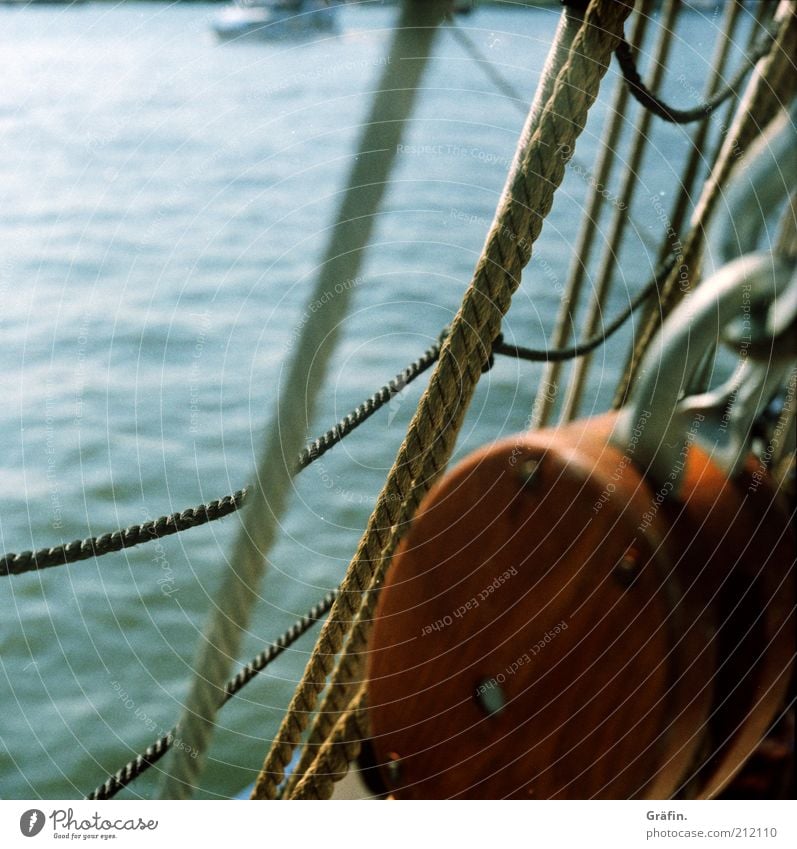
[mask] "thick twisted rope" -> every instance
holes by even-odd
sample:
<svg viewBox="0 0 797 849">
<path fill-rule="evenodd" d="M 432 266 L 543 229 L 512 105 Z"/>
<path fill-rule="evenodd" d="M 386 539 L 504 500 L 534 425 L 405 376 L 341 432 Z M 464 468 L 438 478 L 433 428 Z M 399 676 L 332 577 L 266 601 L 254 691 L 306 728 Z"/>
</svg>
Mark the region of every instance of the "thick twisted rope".
<svg viewBox="0 0 797 849">
<path fill-rule="evenodd" d="M 758 63 L 742 97 L 733 122 L 724 140 L 718 157 L 693 212 L 682 253 L 664 285 L 659 297 L 659 309 L 648 316 L 634 344 L 623 376 L 618 386 L 613 403 L 615 409 L 624 404 L 643 355 L 662 322 L 687 293 L 699 278 L 706 232 L 729 177 L 742 152 L 759 136 L 762 130 L 784 104 L 791 102 L 797 89 L 797 76 L 794 57 L 797 53 L 797 4 L 792 0 L 780 0 L 775 17 L 777 33 L 768 53 Z"/>
<path fill-rule="evenodd" d="M 301 778 L 309 769 L 341 711 L 345 708 L 353 685 L 359 684 L 362 671 L 362 660 L 370 632 L 370 624 L 374 617 L 378 593 L 372 584 L 353 623 L 339 660 L 320 706 L 298 764 L 286 783 L 283 794 L 288 796 Z M 429 455 L 429 461 L 420 480 L 415 482 L 409 503 L 402 508 L 409 515 L 413 515 L 429 486 L 444 469 L 449 450 L 448 442 L 457 436 L 450 428 L 436 443 L 436 450 Z M 606 339 L 621 326 L 634 309 L 657 291 L 658 281 L 665 279 L 672 265 L 671 260 L 659 270 L 657 277 L 638 294 L 626 310 L 603 330 Z M 537 360 L 537 351 L 504 343 L 500 334 L 493 347 L 493 353 L 505 352 L 524 359 Z M 394 536 L 390 547 L 382 553 L 380 563 L 388 564 L 398 541 Z M 572 353 L 586 352 L 589 348 L 573 346 Z"/>
<path fill-rule="evenodd" d="M 440 467 L 450 449 L 509 304 L 553 200 L 554 193 L 564 177 L 565 161 L 553 153 L 564 145 L 573 146 L 583 127 L 631 7 L 615 0 L 593 0 L 536 128 L 527 120 L 501 201 L 472 281 L 442 349 L 439 360 L 341 586 L 342 591 L 321 631 L 317 644 L 256 783 L 253 799 L 274 798 L 288 763 L 309 722 L 334 659 L 360 607 L 363 592 L 381 582 L 387 563 L 381 554 L 392 547 L 404 531 L 410 515 L 406 507 L 415 479 L 428 488 L 429 483 L 423 475 L 430 453 Z M 434 451 L 440 433 L 451 433 L 444 446 Z"/>
<path fill-rule="evenodd" d="M 582 332 L 589 338 L 599 326 L 604 308 L 613 284 L 617 261 L 629 221 L 627 210 L 631 208 L 638 184 L 643 158 L 649 145 L 652 112 L 641 110 L 628 151 L 616 202 L 602 254 L 591 290 L 582 324 Z M 657 88 L 663 79 L 673 40 L 675 27 L 681 8 L 681 0 L 665 0 L 658 34 L 652 57 L 653 83 Z M 592 360 L 588 354 L 574 363 L 562 405 L 560 420 L 566 422 L 577 416 Z"/>
<path fill-rule="evenodd" d="M 205 762 L 220 701 L 256 601 L 265 566 L 265 556 L 273 542 L 293 484 L 293 462 L 300 449 L 307 424 L 312 418 L 326 371 L 354 287 L 340 285 L 357 277 L 405 127 L 413 108 L 421 78 L 430 54 L 433 38 L 447 8 L 446 0 L 406 0 L 399 28 L 392 43 L 390 63 L 386 65 L 364 129 L 338 214 L 331 231 L 312 301 L 323 302 L 323 309 L 309 311 L 309 319 L 303 326 L 278 396 L 276 417 L 268 433 L 257 476 L 231 561 L 232 567 L 223 581 L 195 662 L 196 674 L 179 724 L 187 746 L 172 751 L 173 763 L 161 793 L 164 798 L 187 798 L 192 795 Z"/>
</svg>

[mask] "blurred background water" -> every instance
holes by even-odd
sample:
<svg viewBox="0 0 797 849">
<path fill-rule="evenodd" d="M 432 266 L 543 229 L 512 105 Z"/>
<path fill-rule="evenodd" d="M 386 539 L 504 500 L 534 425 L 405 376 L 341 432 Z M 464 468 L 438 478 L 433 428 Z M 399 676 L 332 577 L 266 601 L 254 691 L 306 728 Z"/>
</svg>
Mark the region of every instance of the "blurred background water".
<svg viewBox="0 0 797 849">
<path fill-rule="evenodd" d="M 207 5 L 126 4 L 0 9 L 0 290 L 1 298 L 0 543 L 4 552 L 37 549 L 146 520 L 232 492 L 250 476 L 292 330 L 301 316 L 372 90 L 384 65 L 394 8 L 350 6 L 342 10 L 340 33 L 293 42 L 218 44 L 209 33 Z M 3 580 L 0 597 L 0 796 L 53 798 L 82 796 L 177 719 L 190 680 L 195 646 L 227 560 L 238 519 L 232 518 L 96 561 Z M 450 319 L 468 282 L 507 172 L 523 117 L 517 103 L 500 95 L 449 34 L 443 33 L 386 200 L 312 436 L 324 430 L 422 352 Z M 421 380 L 299 478 L 245 648 L 245 658 L 256 653 L 342 576 L 422 389 Z M 227 797 L 252 781 L 312 646 L 307 636 L 224 709 L 204 780 L 204 796 Z M 549 336 L 590 180 L 571 167 L 504 328 L 508 340 L 541 347 Z M 656 260 L 645 245 L 663 235 L 657 207 L 669 209 L 688 147 L 687 131 L 659 123 L 643 168 L 634 217 L 610 303 L 612 317 L 646 281 Z M 558 19 L 557 9 L 483 8 L 461 22 L 481 49 L 530 100 Z M 460 441 L 459 453 L 526 426 L 541 369 L 501 358 L 479 387 Z M 677 75 L 701 89 L 720 19 L 716 10 L 684 12 L 664 93 L 677 103 L 695 102 Z M 630 339 L 631 325 L 596 356 L 583 413 L 607 407 Z M 613 68 L 576 151 L 581 161 L 592 162 L 614 80 Z M 157 767 L 125 794 L 148 797 L 157 790 Z"/>
</svg>

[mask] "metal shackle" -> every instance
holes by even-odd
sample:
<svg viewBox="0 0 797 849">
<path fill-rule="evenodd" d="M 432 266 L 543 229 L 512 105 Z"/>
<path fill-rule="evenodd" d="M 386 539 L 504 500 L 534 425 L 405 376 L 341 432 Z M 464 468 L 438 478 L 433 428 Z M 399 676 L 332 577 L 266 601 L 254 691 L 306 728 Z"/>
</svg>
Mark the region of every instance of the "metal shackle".
<svg viewBox="0 0 797 849">
<path fill-rule="evenodd" d="M 645 355 L 628 405 L 622 411 L 611 442 L 619 448 L 633 444 L 635 460 L 657 484 L 669 481 L 671 493 L 678 493 L 688 445 L 695 440 L 730 477 L 736 473 L 744 460 L 751 426 L 781 384 L 797 355 L 761 362 L 753 362 L 751 353 L 769 324 L 776 295 L 797 285 L 793 263 L 762 252 L 741 257 L 723 267 L 684 300 L 667 319 Z M 739 349 L 740 364 L 730 379 L 716 390 L 688 396 L 693 376 L 703 362 L 708 348 L 732 326 Z"/>
</svg>

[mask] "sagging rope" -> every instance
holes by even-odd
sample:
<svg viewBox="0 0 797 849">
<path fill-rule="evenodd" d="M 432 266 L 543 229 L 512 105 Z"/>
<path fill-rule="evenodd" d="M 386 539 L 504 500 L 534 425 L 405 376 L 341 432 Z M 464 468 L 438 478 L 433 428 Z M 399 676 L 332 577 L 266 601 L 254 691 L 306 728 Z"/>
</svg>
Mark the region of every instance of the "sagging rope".
<svg viewBox="0 0 797 849">
<path fill-rule="evenodd" d="M 549 351 L 545 362 L 561 362 L 584 356 L 594 351 L 614 335 L 640 306 L 649 300 L 673 268 L 675 260 L 671 258 L 663 264 L 651 281 L 633 297 L 625 309 L 620 313 L 599 332 L 581 342 L 565 347 Z M 507 344 L 500 335 L 493 347 L 493 353 L 510 356 L 525 360 L 540 362 L 541 351 L 536 349 Z"/>
<path fill-rule="evenodd" d="M 597 347 L 608 339 L 626 322 L 633 312 L 656 292 L 659 285 L 669 272 L 673 259 L 662 266 L 655 276 L 632 300 L 627 307 L 594 338 L 584 343 L 560 349 L 538 349 L 508 344 L 500 333 L 493 345 L 493 355 L 503 355 L 534 362 L 539 362 L 552 358 L 568 359 L 582 355 Z M 226 686 L 223 705 L 301 636 L 330 609 L 337 593 L 336 589 L 311 608 L 305 616 L 298 620 L 273 643 L 245 666 Z M 89 799 L 110 799 L 164 756 L 176 738 L 179 729 L 175 728 L 161 738 L 107 779 L 108 780 L 85 798 Z M 319 453 L 306 460 L 306 466 L 325 452 L 325 440 L 321 438 L 313 443 Z M 439 352 L 439 343 L 428 350 L 416 363 L 420 363 L 434 351 Z M 391 381 L 382 391 L 395 385 L 397 381 Z M 302 456 L 310 457 L 309 447 Z M 376 393 L 371 399 L 375 398 L 381 393 Z M 334 428 L 326 434 L 336 432 Z M 447 334 L 447 328 L 440 337 Z M 401 374 L 407 374 L 409 367 Z"/>
<path fill-rule="evenodd" d="M 337 589 L 328 593 L 303 616 L 295 622 L 281 635 L 240 670 L 226 685 L 220 706 L 224 705 L 236 694 L 310 629 L 330 610 L 337 594 Z M 148 747 L 111 776 L 101 785 L 85 797 L 89 800 L 103 800 L 112 798 L 161 759 L 169 750 L 178 738 L 180 728 L 176 726 Z"/>
<path fill-rule="evenodd" d="M 732 125 L 724 135 L 721 149 L 710 175 L 705 183 L 691 218 L 689 231 L 684 240 L 682 252 L 659 294 L 659 309 L 650 313 L 630 352 L 625 370 L 614 397 L 613 406 L 616 410 L 624 404 L 643 355 L 663 320 L 690 290 L 699 276 L 706 233 L 729 176 L 741 155 L 783 105 L 793 99 L 797 90 L 797 78 L 794 73 L 793 57 L 797 51 L 797 7 L 792 0 L 780 0 L 774 18 L 777 33 L 769 51 L 758 63 L 747 85 Z"/>
<path fill-rule="evenodd" d="M 496 336 L 546 216 L 552 206 L 554 193 L 564 178 L 565 162 L 549 153 L 565 144 L 573 147 L 582 130 L 631 7 L 615 0 L 593 0 L 538 120 L 530 112 L 495 218 L 473 278 L 442 350 L 440 360 L 421 401 L 342 585 L 346 590 L 335 603 L 257 781 L 252 798 L 275 798 L 289 761 L 306 728 L 335 657 L 348 637 L 308 741 L 324 740 L 351 703 L 362 662 L 362 647 L 370 632 L 369 601 L 382 580 L 391 555 L 419 501 L 445 467 L 481 371 L 485 355 Z M 318 757 L 296 781 L 313 781 L 322 765 Z M 354 598 L 366 599 L 355 607 Z"/>
<path fill-rule="evenodd" d="M 688 208 L 692 200 L 694 183 L 698 175 L 701 164 L 707 162 L 710 170 L 712 160 L 706 158 L 705 149 L 711 122 L 705 119 L 697 124 L 690 142 L 689 156 L 682 170 L 678 191 L 669 216 L 668 236 L 661 244 L 659 257 L 672 250 L 672 241 L 680 236 Z M 718 91 L 724 78 L 731 47 L 735 42 L 735 32 L 742 16 L 743 5 L 741 0 L 733 0 L 726 5 L 722 31 L 716 41 L 710 71 L 705 83 L 705 97 L 710 98 Z M 763 23 L 762 12 L 760 8 L 752 26 L 747 47 L 748 54 Z M 733 98 L 728 103 L 729 108 L 733 108 Z"/>
<path fill-rule="evenodd" d="M 630 44 L 623 38 L 618 45 L 615 54 L 626 82 L 633 97 L 647 110 L 665 121 L 676 124 L 686 124 L 705 119 L 716 109 L 737 93 L 744 80 L 758 61 L 765 56 L 771 47 L 774 36 L 770 31 L 764 33 L 754 46 L 750 54 L 731 80 L 702 103 L 687 109 L 673 107 L 654 94 L 641 78 Z"/>
<path fill-rule="evenodd" d="M 0 556 L 0 577 L 15 575 L 78 562 L 140 545 L 221 519 L 239 510 L 246 500 L 249 489 L 245 487 L 221 498 L 122 529 L 56 546 L 18 553 L 8 553 Z M 303 471 L 360 426 L 430 368 L 438 360 L 442 342 L 437 342 L 396 376 L 301 451 L 296 460 L 295 473 Z M 652 296 L 671 266 L 666 262 L 623 310 L 599 332 L 578 345 L 550 348 L 536 348 L 508 345 L 502 342 L 494 345 L 492 353 L 534 362 L 560 362 L 572 359 L 594 350 L 609 339 L 630 317 L 634 311 Z M 449 331 L 446 327 L 440 335 L 441 341 Z"/>
</svg>

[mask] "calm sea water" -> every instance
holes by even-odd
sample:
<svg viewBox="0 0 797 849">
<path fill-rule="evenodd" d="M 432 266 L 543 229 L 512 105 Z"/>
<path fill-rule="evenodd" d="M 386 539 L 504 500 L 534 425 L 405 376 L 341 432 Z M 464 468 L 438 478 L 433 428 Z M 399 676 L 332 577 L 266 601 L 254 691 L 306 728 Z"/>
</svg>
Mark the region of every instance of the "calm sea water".
<svg viewBox="0 0 797 849">
<path fill-rule="evenodd" d="M 274 397 L 274 378 L 309 290 L 370 95 L 384 62 L 394 8 L 346 8 L 338 35 L 291 43 L 216 44 L 207 25 L 213 6 L 129 4 L 0 10 L 0 290 L 2 294 L 0 542 L 4 551 L 35 549 L 146 520 L 233 491 L 249 477 Z M 176 720 L 191 677 L 195 644 L 225 568 L 238 520 L 233 517 L 150 546 L 2 582 L 0 599 L 0 795 L 7 797 L 74 797 L 84 794 Z M 316 431 L 322 431 L 418 355 L 452 317 L 473 267 L 506 174 L 523 117 L 517 103 L 500 96 L 448 33 L 443 36 L 397 167 L 321 406 Z M 341 577 L 421 391 L 420 381 L 299 479 L 244 651 L 252 656 Z M 224 709 L 204 783 L 204 795 L 227 797 L 252 781 L 312 645 L 307 637 Z M 589 179 L 571 167 L 506 325 L 506 334 L 521 344 L 543 345 L 550 331 Z M 661 234 L 655 199 L 668 209 L 688 145 L 685 130 L 658 126 L 645 163 L 632 229 L 610 306 L 612 316 L 648 277 L 651 265 L 644 242 Z M 530 99 L 557 21 L 556 10 L 484 9 L 463 21 L 482 50 Z M 459 452 L 525 427 L 540 370 L 503 359 L 483 380 L 466 423 Z M 677 73 L 701 89 L 719 17 L 685 13 L 667 92 L 674 101 L 694 102 Z M 585 413 L 608 404 L 629 332 L 597 355 Z M 577 150 L 581 160 L 591 162 L 613 81 L 609 80 Z M 152 796 L 159 777 L 156 768 L 127 795 Z"/>
</svg>

